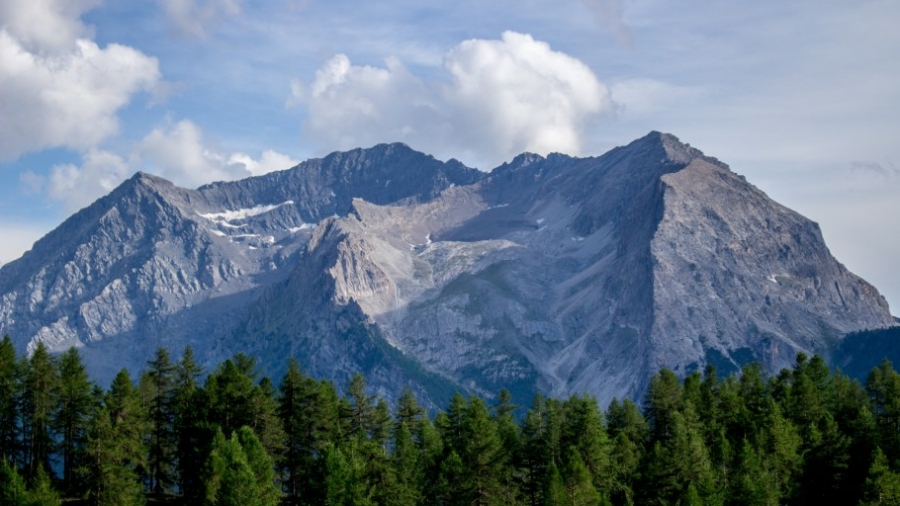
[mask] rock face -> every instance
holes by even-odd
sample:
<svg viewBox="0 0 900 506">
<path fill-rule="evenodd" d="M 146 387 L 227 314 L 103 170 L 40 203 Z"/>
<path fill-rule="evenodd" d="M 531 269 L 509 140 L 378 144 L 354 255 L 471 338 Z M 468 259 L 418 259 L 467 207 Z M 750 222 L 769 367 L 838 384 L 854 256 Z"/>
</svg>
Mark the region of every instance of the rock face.
<svg viewBox="0 0 900 506">
<path fill-rule="evenodd" d="M 816 224 L 774 202 L 723 164 L 667 135 L 656 132 L 594 159 L 524 154 L 486 174 L 452 160 L 444 163 L 398 144 L 334 154 L 270 175 L 186 190 L 144 173 L 136 176 L 41 239 L 28 254 L 0 268 L 0 333 L 9 333 L 23 350 L 43 341 L 56 351 L 79 345 L 95 374 L 108 379 L 121 366 L 139 370 L 158 345 L 168 346 L 176 353 L 190 343 L 209 366 L 240 351 L 260 357 L 265 372 L 278 376 L 292 355 L 312 374 L 342 382 L 359 370 L 389 399 L 409 384 L 425 402 L 443 403 L 451 392 L 462 387 L 488 396 L 505 386 L 525 402 L 536 388 L 555 395 L 587 391 L 601 400 L 641 394 L 650 375 L 664 365 L 684 374 L 711 363 L 726 371 L 756 359 L 772 372 L 791 363 L 797 351 L 825 354 L 848 331 L 894 325 L 885 301 L 871 285 L 851 274 L 830 255 Z"/>
</svg>

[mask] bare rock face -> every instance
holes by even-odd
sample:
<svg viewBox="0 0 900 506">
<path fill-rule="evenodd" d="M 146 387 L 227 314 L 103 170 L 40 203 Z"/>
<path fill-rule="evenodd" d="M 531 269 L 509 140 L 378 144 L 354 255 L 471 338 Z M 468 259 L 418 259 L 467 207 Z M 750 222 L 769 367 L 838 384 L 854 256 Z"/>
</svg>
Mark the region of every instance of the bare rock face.
<svg viewBox="0 0 900 506">
<path fill-rule="evenodd" d="M 613 396 L 639 396 L 651 374 L 664 365 L 685 374 L 711 363 L 727 371 L 756 359 L 772 372 L 790 363 L 797 351 L 825 353 L 849 331 L 895 325 L 885 301 L 871 285 L 851 274 L 829 254 L 816 224 L 774 202 L 721 163 L 665 134 L 654 133 L 594 159 L 524 154 L 486 174 L 452 161 L 444 163 L 398 144 L 334 154 L 270 175 L 187 190 L 142 173 L 60 225 L 20 259 L 0 268 L 0 333 L 9 333 L 23 351 L 42 341 L 57 351 L 79 345 L 95 374 L 107 380 L 122 366 L 140 370 L 157 346 L 169 346 L 176 354 L 189 343 L 209 366 L 240 351 L 260 357 L 265 372 L 278 377 L 292 355 L 312 374 L 343 382 L 358 370 L 388 399 L 409 384 L 425 402 L 441 404 L 458 388 L 489 395 L 506 386 L 524 402 L 536 388 L 557 396 L 587 391 L 607 403 Z"/>
</svg>

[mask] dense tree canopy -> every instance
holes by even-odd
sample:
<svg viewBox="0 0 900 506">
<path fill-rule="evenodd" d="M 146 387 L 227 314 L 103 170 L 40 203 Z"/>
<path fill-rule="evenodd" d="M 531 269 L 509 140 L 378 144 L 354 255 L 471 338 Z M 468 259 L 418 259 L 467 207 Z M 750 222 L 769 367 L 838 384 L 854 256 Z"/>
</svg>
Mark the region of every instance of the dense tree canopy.
<svg viewBox="0 0 900 506">
<path fill-rule="evenodd" d="M 504 390 L 491 399 L 460 393 L 449 399 L 445 410 L 429 415 L 407 388 L 392 408 L 357 375 L 341 391 L 331 382 L 308 377 L 294 359 L 277 383 L 258 375 L 255 360 L 240 353 L 204 376 L 188 347 L 177 362 L 160 348 L 136 382 L 123 369 L 105 392 L 89 380 L 76 348 L 56 357 L 39 345 L 29 358 L 17 357 L 10 339 L 0 340 L 0 504 L 55 505 L 62 503 L 104 505 L 184 504 L 261 506 L 290 505 L 521 505 L 525 506 L 628 505 L 705 505 L 900 504 L 900 376 L 887 360 L 869 373 L 864 385 L 828 368 L 823 359 L 799 354 L 795 366 L 769 378 L 758 364 L 747 365 L 740 373 L 719 379 L 713 368 L 681 378 L 667 369 L 653 376 L 642 402 L 615 400 L 604 410 L 587 394 L 558 399 L 536 395 L 524 409 Z"/>
</svg>

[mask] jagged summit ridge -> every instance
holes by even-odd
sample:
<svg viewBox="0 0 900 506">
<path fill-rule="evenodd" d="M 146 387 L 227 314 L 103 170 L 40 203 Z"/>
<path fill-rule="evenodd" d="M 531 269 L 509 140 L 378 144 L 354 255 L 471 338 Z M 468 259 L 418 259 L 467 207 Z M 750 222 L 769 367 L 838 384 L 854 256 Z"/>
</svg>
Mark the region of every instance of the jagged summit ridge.
<svg viewBox="0 0 900 506">
<path fill-rule="evenodd" d="M 655 132 L 598 157 L 523 154 L 490 172 L 479 172 L 454 160 L 442 162 L 399 143 L 335 153 L 263 176 L 184 189 L 142 172 L 65 222 L 20 259 L 0 268 L 0 333 L 9 333 L 22 350 L 42 340 L 56 350 L 79 345 L 94 372 L 108 379 L 123 365 L 138 371 L 157 345 L 177 350 L 190 343 L 208 365 L 239 351 L 259 356 L 266 372 L 277 376 L 289 356 L 295 356 L 310 373 L 340 381 L 361 370 L 389 398 L 409 383 L 423 399 L 437 401 L 460 387 L 489 395 L 506 386 L 524 399 L 537 388 L 556 395 L 586 391 L 602 399 L 639 394 L 654 369 L 666 365 L 683 374 L 709 363 L 728 369 L 756 359 L 774 371 L 799 351 L 824 352 L 847 331 L 893 325 L 886 303 L 871 285 L 851 274 L 829 254 L 816 224 L 772 201 L 722 163 L 664 133 Z"/>
</svg>

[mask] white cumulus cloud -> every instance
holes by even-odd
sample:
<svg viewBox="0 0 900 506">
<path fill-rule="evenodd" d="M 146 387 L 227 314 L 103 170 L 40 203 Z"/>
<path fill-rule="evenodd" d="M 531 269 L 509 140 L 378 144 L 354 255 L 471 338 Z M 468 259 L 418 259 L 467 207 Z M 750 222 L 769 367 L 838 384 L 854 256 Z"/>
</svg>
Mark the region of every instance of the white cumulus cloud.
<svg viewBox="0 0 900 506">
<path fill-rule="evenodd" d="M 444 78 L 427 82 L 414 75 L 396 59 L 388 59 L 384 68 L 353 65 L 346 55 L 337 55 L 318 70 L 311 85 L 295 79 L 289 104 L 304 103 L 309 111 L 304 130 L 328 149 L 341 149 L 399 140 L 439 156 L 455 156 L 488 169 L 523 151 L 542 153 L 557 151 L 580 155 L 586 129 L 593 120 L 612 109 L 609 90 L 584 63 L 524 34 L 506 31 L 500 40 L 473 39 L 462 42 L 445 55 L 443 64 Z"/>
<path fill-rule="evenodd" d="M 43 53 L 65 51 L 79 38 L 92 38 L 93 30 L 80 20 L 82 14 L 100 5 L 103 0 L 4 0 L 0 5 L 0 24 L 11 36 L 15 38 L 31 51 Z"/>
<path fill-rule="evenodd" d="M 90 29 L 81 23 L 79 16 L 97 3 L 92 1 L 34 1 L 12 0 L 1 4 L 3 27 L 0 31 L 0 126 L 0 160 L 11 160 L 26 152 L 61 146 L 84 150 L 96 147 L 99 142 L 118 131 L 118 111 L 129 102 L 135 93 L 152 90 L 161 80 L 158 61 L 130 47 L 114 44 L 102 48 L 90 39 L 78 37 L 89 35 Z"/>
<path fill-rule="evenodd" d="M 97 149 L 88 150 L 83 156 L 80 164 L 56 164 L 46 177 L 31 171 L 22 174 L 20 181 L 27 192 L 44 194 L 50 200 L 62 203 L 68 212 L 75 211 L 84 207 L 108 193 L 135 172 L 141 170 L 156 174 L 184 187 L 194 187 L 214 181 L 231 180 L 260 175 L 273 171 L 287 169 L 300 163 L 290 157 L 272 150 L 264 150 L 258 160 L 242 152 L 226 153 L 211 146 L 205 141 L 201 129 L 190 120 L 182 120 L 176 123 L 154 129 L 137 144 L 128 156 Z"/>
</svg>

